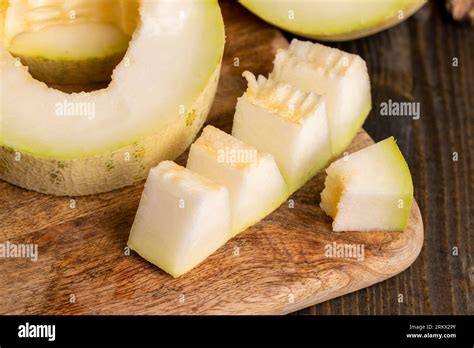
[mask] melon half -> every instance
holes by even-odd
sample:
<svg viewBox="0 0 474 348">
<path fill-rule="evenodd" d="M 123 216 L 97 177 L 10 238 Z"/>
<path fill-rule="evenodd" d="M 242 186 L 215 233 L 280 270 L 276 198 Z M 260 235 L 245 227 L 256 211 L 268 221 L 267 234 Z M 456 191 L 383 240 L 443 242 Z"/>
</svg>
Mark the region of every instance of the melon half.
<svg viewBox="0 0 474 348">
<path fill-rule="evenodd" d="M 310 38 L 329 41 L 341 41 L 359 38 L 384 30 L 401 22 L 410 16 L 426 3 L 426 0 L 240 0 L 241 4 L 258 16 L 271 24 L 295 34 Z"/>
<path fill-rule="evenodd" d="M 149 170 L 162 160 L 175 158 L 188 147 L 206 119 L 217 88 L 225 40 L 224 26 L 217 0 L 144 0 L 135 2 L 139 15 L 135 16 L 134 31 L 124 59 L 115 67 L 110 85 L 102 90 L 69 94 L 56 90 L 33 78 L 26 67 L 19 63 L 10 52 L 5 41 L 5 8 L 2 8 L 2 41 L 0 47 L 0 178 L 18 186 L 48 194 L 76 196 L 104 192 L 132 184 L 145 178 Z M 74 64 L 68 68 L 68 73 L 74 74 Z M 116 2 L 108 1 L 110 11 Z"/>
</svg>

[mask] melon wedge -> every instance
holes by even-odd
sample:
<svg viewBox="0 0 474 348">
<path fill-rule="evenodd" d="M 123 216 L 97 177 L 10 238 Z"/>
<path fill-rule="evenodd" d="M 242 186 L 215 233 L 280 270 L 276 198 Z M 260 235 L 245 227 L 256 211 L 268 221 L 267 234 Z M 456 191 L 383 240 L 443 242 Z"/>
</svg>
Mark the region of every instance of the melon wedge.
<svg viewBox="0 0 474 348">
<path fill-rule="evenodd" d="M 191 146 L 187 164 L 187 168 L 229 188 L 232 216 L 232 234 L 235 235 L 261 220 L 284 202 L 288 195 L 286 185 L 272 156 L 242 142 L 228 134 L 212 126 L 207 126 L 200 137 Z"/>
<path fill-rule="evenodd" d="M 334 219 L 332 227 L 334 231 L 370 231 L 374 230 L 397 231 L 402 231 L 407 227 L 413 196 L 413 187 L 411 175 L 408 166 L 393 137 L 390 137 L 378 143 L 344 157 L 331 164 L 326 170 L 327 176 L 325 182 L 325 187 L 321 194 L 321 208 Z"/>
<path fill-rule="evenodd" d="M 270 75 L 270 79 L 287 82 L 304 90 L 316 93 L 325 97 L 328 118 L 332 152 L 334 157 L 340 154 L 350 144 L 365 120 L 371 108 L 371 97 L 369 77 L 365 61 L 358 55 L 347 53 L 337 49 L 314 43 L 301 41 L 294 39 L 287 50 L 280 49 L 277 53 L 274 63 L 274 70 Z"/>
<path fill-rule="evenodd" d="M 128 246 L 144 258 L 173 276 L 177 277 L 187 272 L 196 266 L 231 238 L 230 211 L 229 194 L 225 187 L 217 184 L 170 161 L 163 161 L 156 167 L 150 170 L 131 231 L 128 242 Z"/>
<path fill-rule="evenodd" d="M 287 83 L 281 83 L 259 76 L 257 81 L 254 75 L 249 72 L 243 72 L 248 82 L 248 88 L 246 92 L 238 101 L 234 118 L 232 134 L 239 139 L 273 155 L 283 175 L 291 193 L 299 188 L 325 166 L 332 156 L 325 102 L 323 97 L 310 92 L 305 92 Z"/>
<path fill-rule="evenodd" d="M 60 195 L 83 195 L 104 192 L 132 184 L 145 178 L 149 169 L 162 160 L 175 158 L 188 147 L 207 117 L 217 86 L 224 46 L 224 25 L 217 1 L 160 0 L 140 2 L 138 22 L 124 60 L 115 68 L 109 88 L 91 92 L 67 94 L 51 88 L 31 77 L 26 67 L 18 65 L 3 43 L 0 48 L 0 178 L 18 186 L 45 193 Z"/>
<path fill-rule="evenodd" d="M 427 1 L 423 0 L 302 0 L 240 0 L 241 4 L 266 21 L 292 33 L 314 39 L 332 41 L 341 41 L 359 38 L 375 33 L 400 23 L 419 9 Z"/>
</svg>

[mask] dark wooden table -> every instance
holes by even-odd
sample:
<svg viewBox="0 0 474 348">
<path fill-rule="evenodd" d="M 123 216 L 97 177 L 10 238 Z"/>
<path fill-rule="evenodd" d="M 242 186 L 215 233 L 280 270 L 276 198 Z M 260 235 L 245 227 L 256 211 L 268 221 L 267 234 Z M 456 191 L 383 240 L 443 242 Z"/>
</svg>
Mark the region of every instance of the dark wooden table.
<svg viewBox="0 0 474 348">
<path fill-rule="evenodd" d="M 366 38 L 342 43 L 328 43 L 332 46 L 361 55 L 367 61 L 372 84 L 373 109 L 366 122 L 364 127 L 377 142 L 391 135 L 395 136 L 412 172 L 416 199 L 420 207 L 425 227 L 425 242 L 420 256 L 408 270 L 388 280 L 357 292 L 302 310 L 298 314 L 474 314 L 474 266 L 473 262 L 474 222 L 474 140 L 473 136 L 474 106 L 474 28 L 453 22 L 438 2 L 432 1 L 403 24 Z M 380 115 L 381 103 L 390 100 L 398 102 L 420 102 L 421 117 L 417 120 L 409 117 L 389 117 Z M 294 36 L 284 33 L 289 40 Z"/>
</svg>

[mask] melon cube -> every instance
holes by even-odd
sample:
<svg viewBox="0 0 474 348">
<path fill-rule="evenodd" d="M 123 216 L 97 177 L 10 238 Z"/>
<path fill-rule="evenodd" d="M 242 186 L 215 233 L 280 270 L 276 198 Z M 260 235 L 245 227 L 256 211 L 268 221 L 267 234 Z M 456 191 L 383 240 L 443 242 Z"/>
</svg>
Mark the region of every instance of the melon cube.
<svg viewBox="0 0 474 348">
<path fill-rule="evenodd" d="M 271 79 L 290 83 L 306 91 L 310 91 L 324 96 L 326 102 L 331 142 L 332 153 L 334 157 L 340 154 L 350 144 L 365 120 L 371 108 L 371 98 L 370 83 L 366 63 L 360 56 L 315 43 L 301 41 L 294 39 L 287 50 L 278 50 L 274 63 L 274 71 L 269 75 Z"/>
<path fill-rule="evenodd" d="M 275 162 L 271 155 L 260 151 L 253 147 L 212 126 L 207 126 L 201 135 L 191 147 L 187 164 L 187 168 L 200 174 L 228 188 L 230 196 L 232 221 L 232 234 L 235 235 L 259 221 L 274 210 L 286 200 L 288 192 L 285 183 Z"/>
<path fill-rule="evenodd" d="M 128 246 L 144 258 L 162 269 L 174 277 L 178 277 L 192 269 L 220 247 L 231 237 L 230 214 L 230 207 L 228 191 L 225 187 L 218 184 L 170 161 L 165 161 L 150 170 L 131 231 L 128 242 Z"/>
<path fill-rule="evenodd" d="M 248 88 L 246 92 L 238 101 L 236 108 L 232 133 L 235 137 L 261 150 L 273 155 L 289 188 L 290 193 L 294 192 L 326 165 L 331 157 L 331 147 L 324 98 L 313 93 L 303 91 L 287 83 L 278 83 L 272 80 L 268 80 L 261 76 L 257 80 L 254 75 L 245 71 L 244 75 L 248 81 Z"/>
<path fill-rule="evenodd" d="M 334 219 L 332 227 L 334 231 L 369 231 L 373 230 L 402 231 L 407 227 L 413 196 L 413 186 L 410 172 L 406 162 L 393 137 L 391 137 L 378 143 L 344 157 L 333 163 L 326 169 L 327 175 L 325 182 L 325 187 L 321 194 L 321 208 Z"/>
</svg>

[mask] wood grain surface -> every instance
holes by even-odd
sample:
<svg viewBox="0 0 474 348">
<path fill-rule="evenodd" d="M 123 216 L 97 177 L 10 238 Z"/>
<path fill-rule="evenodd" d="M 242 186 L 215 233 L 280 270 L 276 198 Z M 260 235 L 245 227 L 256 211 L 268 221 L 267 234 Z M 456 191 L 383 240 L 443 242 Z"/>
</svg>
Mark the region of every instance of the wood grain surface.
<svg viewBox="0 0 474 348">
<path fill-rule="evenodd" d="M 318 207 L 323 178 L 321 174 L 293 196 L 294 208 L 284 205 L 266 219 L 232 240 L 191 273 L 175 281 L 133 253 L 127 256 L 124 249 L 143 185 L 138 185 L 98 196 L 82 197 L 76 199 L 51 197 L 31 192 L 0 182 L 0 240 L 15 243 L 37 243 L 39 247 L 39 261 L 0 259 L 0 313 L 49 313 L 62 314 L 85 313 L 287 313 L 366 286 L 390 276 L 407 267 L 418 253 L 422 236 L 419 229 L 409 229 L 404 233 L 350 233 L 336 234 L 329 232 L 330 221 Z M 470 299 L 468 271 L 470 264 L 469 216 L 472 212 L 472 161 L 462 156 L 456 164 L 464 176 L 458 179 L 454 193 L 443 186 L 430 187 L 431 183 L 451 185 L 440 178 L 439 170 L 453 176 L 452 169 L 440 169 L 428 172 L 427 156 L 434 162 L 435 155 L 426 152 L 426 144 L 431 145 L 439 152 L 443 144 L 441 137 L 430 140 L 430 131 L 442 129 L 440 120 L 436 127 L 425 129 L 422 122 L 431 115 L 424 110 L 421 120 L 386 120 L 377 115 L 380 100 L 408 97 L 416 85 L 418 93 L 435 93 L 403 73 L 403 67 L 391 66 L 407 53 L 391 42 L 384 44 L 396 55 L 384 57 L 391 63 L 384 67 L 377 44 L 367 47 L 363 40 L 340 46 L 362 55 L 368 62 L 372 79 L 375 108 L 367 124 L 379 140 L 392 134 L 396 136 L 412 170 L 416 198 L 421 199 L 423 216 L 430 216 L 422 257 L 408 271 L 377 285 L 303 310 L 297 313 L 337 314 L 342 313 L 386 314 L 405 313 L 467 313 Z M 239 75 L 248 68 L 256 73 L 268 74 L 276 48 L 288 44 L 282 35 L 234 3 L 226 2 L 222 6 L 226 22 L 227 46 L 220 86 L 209 122 L 229 132 L 236 99 L 245 90 L 245 82 Z M 448 112 L 441 117 L 464 117 L 463 121 L 455 120 L 465 134 L 461 140 L 458 133 L 449 134 L 451 144 L 462 144 L 467 157 L 472 149 L 469 137 L 471 127 L 468 110 L 472 82 L 467 82 L 462 92 L 467 99 L 449 100 L 460 111 L 456 116 Z M 365 261 L 323 258 L 324 244 L 333 243 L 363 243 L 365 247 Z M 408 26 L 402 34 L 410 35 L 411 27 L 420 20 L 418 14 L 414 19 L 374 38 Z M 418 134 L 419 148 L 413 150 L 413 132 L 402 127 L 421 127 L 422 137 Z M 350 150 L 369 144 L 371 140 L 361 132 Z M 451 251 L 448 241 L 457 242 L 460 254 L 449 259 Z M 415 205 L 412 211 L 412 227 L 422 223 Z M 427 197 L 435 201 L 438 206 L 432 208 Z M 407 74 L 418 72 L 412 65 Z M 420 57 L 404 58 L 410 60 L 420 61 Z M 398 301 L 399 294 L 404 295 L 402 304 Z M 460 59 L 473 54 L 468 50 Z M 440 192 L 455 200 L 450 202 Z M 427 256 L 435 258 L 430 265 Z"/>
</svg>

